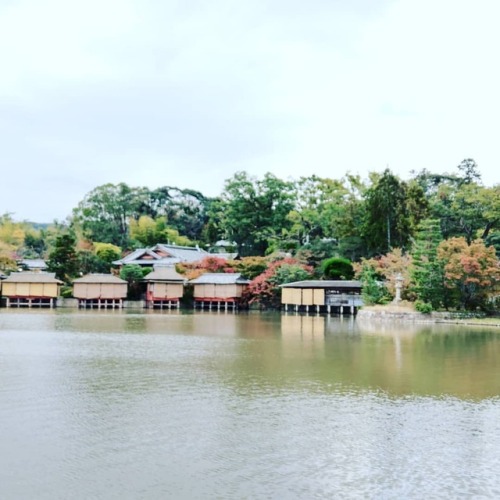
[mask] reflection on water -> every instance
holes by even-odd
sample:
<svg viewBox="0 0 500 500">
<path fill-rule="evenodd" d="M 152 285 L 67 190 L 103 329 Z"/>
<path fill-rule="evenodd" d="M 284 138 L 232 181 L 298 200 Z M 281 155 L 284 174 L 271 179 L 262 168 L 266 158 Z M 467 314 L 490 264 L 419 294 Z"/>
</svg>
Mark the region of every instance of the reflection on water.
<svg viewBox="0 0 500 500">
<path fill-rule="evenodd" d="M 377 498 L 494 498 L 500 496 L 498 469 L 500 461 L 500 337 L 499 330 L 412 324 L 365 324 L 352 318 L 267 314 L 97 311 L 0 311 L 0 499 L 37 498 Z"/>
<path fill-rule="evenodd" d="M 283 350 L 301 357 L 315 360 L 308 367 L 315 373 L 322 373 L 324 379 L 333 379 L 336 383 L 349 384 L 357 388 L 379 389 L 392 394 L 452 395 L 463 398 L 479 398 L 494 397 L 500 395 L 500 333 L 497 329 L 466 328 L 457 326 L 412 324 L 366 323 L 352 319 L 334 319 L 325 317 L 285 316 L 281 322 L 281 338 Z"/>
</svg>

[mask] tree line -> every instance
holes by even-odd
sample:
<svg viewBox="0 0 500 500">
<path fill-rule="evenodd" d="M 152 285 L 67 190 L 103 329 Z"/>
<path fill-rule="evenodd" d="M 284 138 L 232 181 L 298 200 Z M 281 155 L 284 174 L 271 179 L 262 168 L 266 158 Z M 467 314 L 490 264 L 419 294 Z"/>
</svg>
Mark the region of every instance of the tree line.
<svg viewBox="0 0 500 500">
<path fill-rule="evenodd" d="M 353 264 L 353 270 L 366 284 L 368 302 L 383 302 L 391 299 L 395 276 L 401 272 L 405 281 L 405 298 L 418 301 L 422 309 L 457 308 L 475 309 L 491 307 L 491 299 L 498 277 L 498 256 L 500 252 L 500 186 L 483 186 L 477 164 L 471 159 L 465 159 L 452 174 L 436 174 L 425 169 L 414 173 L 406 182 L 388 168 L 382 172 L 371 172 L 367 179 L 348 174 L 338 179 L 310 175 L 294 180 L 283 180 L 270 173 L 259 179 L 246 172 L 238 172 L 225 181 L 221 196 L 210 198 L 197 191 L 166 186 L 155 189 L 129 186 L 125 183 L 100 185 L 87 194 L 74 209 L 64 224 L 35 227 L 26 222 L 16 223 L 8 213 L 0 218 L 0 270 L 7 271 L 17 257 L 47 257 L 54 270 L 66 280 L 75 273 L 109 270 L 112 262 L 125 252 L 160 242 L 200 247 L 215 251 L 219 240 L 225 240 L 225 250 L 234 250 L 241 258 L 260 257 L 267 259 L 268 267 L 284 258 L 290 258 L 312 277 L 325 277 L 325 260 L 332 258 L 346 259 Z M 57 269 L 57 261 L 63 266 L 72 261 L 73 267 L 65 270 Z M 282 269 L 283 279 L 290 279 Z"/>
</svg>

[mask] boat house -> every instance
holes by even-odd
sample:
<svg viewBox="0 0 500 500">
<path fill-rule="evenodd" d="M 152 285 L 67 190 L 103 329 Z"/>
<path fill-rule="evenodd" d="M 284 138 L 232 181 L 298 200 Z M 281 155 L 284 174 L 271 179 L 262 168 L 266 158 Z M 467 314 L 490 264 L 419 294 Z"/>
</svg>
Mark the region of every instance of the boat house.
<svg viewBox="0 0 500 500">
<path fill-rule="evenodd" d="M 121 279 L 111 274 L 89 274 L 73 281 L 73 295 L 78 301 L 79 307 L 84 308 L 105 308 L 123 308 L 123 301 L 127 295 L 127 281 Z"/>
<path fill-rule="evenodd" d="M 240 273 L 205 273 L 199 277 L 188 282 L 194 285 L 194 307 L 214 309 L 215 308 L 219 310 L 223 307 L 226 311 L 228 308 L 237 309 L 241 300 L 243 292 L 250 282 L 242 277 Z"/>
<path fill-rule="evenodd" d="M 146 296 L 146 308 L 179 308 L 180 302 L 184 292 L 184 284 L 186 280 L 183 276 L 176 272 L 174 266 L 163 267 L 157 267 L 142 280 L 147 283 Z"/>
<path fill-rule="evenodd" d="M 358 281 L 326 280 L 309 280 L 285 284 L 281 286 L 282 290 L 281 302 L 286 311 L 290 310 L 310 312 L 320 312 L 344 314 L 355 314 L 363 304 L 361 297 L 362 284 Z"/>
<path fill-rule="evenodd" d="M 6 279 L 2 280 L 2 296 L 6 298 L 6 307 L 55 307 L 62 283 L 63 282 L 55 278 L 55 273 L 33 272 L 12 272 Z"/>
</svg>

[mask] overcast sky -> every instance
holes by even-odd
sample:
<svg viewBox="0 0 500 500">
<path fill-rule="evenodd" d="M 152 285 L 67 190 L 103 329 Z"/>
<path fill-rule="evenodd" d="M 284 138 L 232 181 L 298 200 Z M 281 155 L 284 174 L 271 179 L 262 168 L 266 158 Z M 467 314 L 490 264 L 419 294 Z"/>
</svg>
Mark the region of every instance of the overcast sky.
<svg viewBox="0 0 500 500">
<path fill-rule="evenodd" d="M 14 212 L 14 218 L 42 222 L 65 218 L 90 189 L 109 182 L 154 188 L 165 185 L 196 189 L 211 197 L 221 193 L 224 181 L 242 169 L 259 178 L 269 171 L 286 180 L 310 174 L 340 179 L 346 172 L 362 174 L 387 168 L 407 179 L 410 171 L 425 168 L 438 173 L 454 171 L 463 158 L 475 158 L 487 186 L 500 182 L 499 166 L 500 72 L 498 61 L 500 4 L 497 0 L 104 0 L 0 0 L 0 138 L 1 166 L 0 212 Z"/>
</svg>

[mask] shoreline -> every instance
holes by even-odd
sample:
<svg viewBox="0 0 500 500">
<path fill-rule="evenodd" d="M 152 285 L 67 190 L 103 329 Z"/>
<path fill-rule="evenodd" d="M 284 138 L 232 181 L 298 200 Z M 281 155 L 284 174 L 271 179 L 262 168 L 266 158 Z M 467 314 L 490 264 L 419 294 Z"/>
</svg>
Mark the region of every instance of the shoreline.
<svg viewBox="0 0 500 500">
<path fill-rule="evenodd" d="M 427 314 L 416 311 L 411 305 L 405 303 L 401 305 L 388 304 L 390 305 L 382 305 L 364 306 L 358 310 L 355 316 L 358 320 L 392 322 L 418 323 L 439 324 L 449 324 L 471 326 L 484 326 L 500 328 L 500 317 L 488 317 L 480 318 L 474 317 L 468 318 L 460 317 L 461 313 L 445 311 L 443 312 L 432 312 Z M 130 310 L 143 311 L 150 311 L 145 306 L 145 301 L 141 300 L 126 300 L 121 308 L 112 310 L 132 311 Z M 58 297 L 56 309 L 79 309 L 77 299 Z M 21 308 L 28 310 L 46 309 L 35 307 L 33 308 Z M 276 309 L 276 312 L 284 313 L 284 310 Z M 259 308 L 251 309 L 258 312 Z M 84 308 L 81 310 L 93 310 Z M 176 307 L 171 310 L 178 310 Z M 4 304 L 0 303 L 0 307 Z"/>
<path fill-rule="evenodd" d="M 412 307 L 404 305 L 400 306 L 394 305 L 381 306 L 380 304 L 375 306 L 365 306 L 358 311 L 357 318 L 362 319 L 388 321 L 400 321 L 424 323 L 465 325 L 476 326 L 483 326 L 500 327 L 500 318 L 496 317 L 474 318 L 462 318 L 457 316 L 461 313 L 449 312 L 434 312 L 426 314 L 415 311 Z"/>
</svg>

